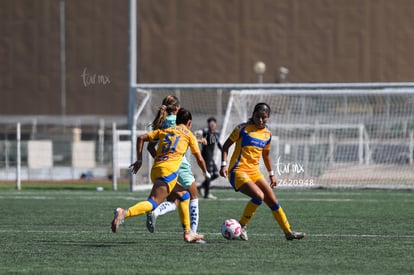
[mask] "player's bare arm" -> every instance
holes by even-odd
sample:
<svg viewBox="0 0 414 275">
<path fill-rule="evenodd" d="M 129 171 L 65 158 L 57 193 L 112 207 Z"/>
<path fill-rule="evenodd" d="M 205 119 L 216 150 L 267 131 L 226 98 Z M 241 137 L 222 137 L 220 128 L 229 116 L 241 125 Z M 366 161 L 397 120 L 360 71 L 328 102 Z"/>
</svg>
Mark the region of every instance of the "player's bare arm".
<svg viewBox="0 0 414 275">
<path fill-rule="evenodd" d="M 272 162 L 269 149 L 264 149 L 262 153 L 263 162 L 264 162 L 266 168 L 269 173 L 270 186 L 273 188 L 277 186 L 277 181 L 274 172 L 272 168 Z"/>
<path fill-rule="evenodd" d="M 149 142 L 147 146 L 147 149 L 149 153 L 150 153 L 153 158 L 155 158 L 156 154 L 156 148 L 157 142 L 151 141 L 153 142 Z"/>
<path fill-rule="evenodd" d="M 228 138 L 225 142 L 222 147 L 222 161 L 220 171 L 220 175 L 223 177 L 227 177 L 228 172 L 227 167 L 227 163 L 228 151 L 234 142 L 230 139 Z"/>
<path fill-rule="evenodd" d="M 130 165 L 130 168 L 135 175 L 141 167 L 142 165 L 142 154 L 144 143 L 149 140 L 148 134 L 144 134 L 137 137 L 137 143 L 136 147 L 137 157 L 137 161 Z"/>
<path fill-rule="evenodd" d="M 206 178 L 210 178 L 210 175 L 208 171 L 207 170 L 206 164 L 201 154 L 202 153 L 197 153 L 193 155 L 195 156 L 195 157 L 199 167 L 200 167 L 203 172 L 203 174 Z"/>
</svg>

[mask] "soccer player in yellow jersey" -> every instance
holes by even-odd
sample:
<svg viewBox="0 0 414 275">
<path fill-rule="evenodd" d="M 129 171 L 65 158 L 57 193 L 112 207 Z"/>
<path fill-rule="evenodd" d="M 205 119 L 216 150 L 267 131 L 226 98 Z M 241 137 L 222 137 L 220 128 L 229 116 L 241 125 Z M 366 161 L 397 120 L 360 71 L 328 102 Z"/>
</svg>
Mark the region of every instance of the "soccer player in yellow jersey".
<svg viewBox="0 0 414 275">
<path fill-rule="evenodd" d="M 148 230 L 152 233 L 154 232 L 155 228 L 156 219 L 160 216 L 176 210 L 178 203 L 182 203 L 186 200 L 189 200 L 190 212 L 190 222 L 191 230 L 196 234 L 198 230 L 199 218 L 198 195 L 197 185 L 191 169 L 191 165 L 184 155 L 181 164 L 178 177 L 178 183 L 175 188 L 175 192 L 169 195 L 166 201 L 162 202 L 155 210 L 147 213 L 147 218 L 146 225 Z M 176 115 L 180 108 L 180 101 L 175 95 L 168 95 L 163 99 L 162 104 L 152 124 L 152 130 L 163 129 L 176 125 Z M 149 142 L 147 148 L 152 157 L 156 158 L 156 150 L 158 142 Z M 188 191 L 189 198 L 187 192 L 181 194 L 184 189 Z M 180 197 L 176 195 L 180 193 Z"/>
<path fill-rule="evenodd" d="M 177 112 L 176 122 L 177 126 L 173 126 L 165 129 L 158 129 L 139 136 L 137 139 L 137 161 L 131 165 L 132 173 L 137 173 L 142 164 L 142 154 L 144 143 L 158 140 L 159 142 L 153 166 L 151 170 L 151 178 L 153 185 L 151 192 L 147 200 L 139 202 L 133 206 L 127 209 L 117 208 L 114 213 L 114 218 L 112 222 L 112 230 L 115 234 L 120 224 L 127 218 L 144 214 L 149 211 L 156 209 L 159 204 L 162 203 L 173 190 L 176 185 L 180 166 L 184 155 L 189 146 L 206 178 L 209 177 L 205 163 L 200 152 L 196 138 L 190 130 L 192 122 L 192 114 L 187 110 L 182 108 Z M 179 216 L 184 229 L 184 240 L 187 242 L 198 242 L 204 238 L 204 236 L 191 231 L 190 226 L 189 200 L 184 200 L 179 206 Z M 183 190 L 188 195 L 187 191 Z"/>
<path fill-rule="evenodd" d="M 270 155 L 271 132 L 266 126 L 270 113 L 270 107 L 265 103 L 259 103 L 255 106 L 252 117 L 248 121 L 237 126 L 232 132 L 222 147 L 222 162 L 220 171 L 220 175 L 229 179 L 230 183 L 235 191 L 239 191 L 251 198 L 244 210 L 242 217 L 239 221 L 242 227 L 242 233 L 240 237 L 243 240 L 248 240 L 247 231 L 247 225 L 254 215 L 256 210 L 264 201 L 268 206 L 272 212 L 273 216 L 283 231 L 287 240 L 300 239 L 304 238 L 306 234 L 302 232 L 296 232 L 292 231 L 286 216 L 275 194 L 272 189 L 276 187 L 277 183 L 275 175 L 272 169 L 272 163 Z M 259 169 L 259 161 L 261 157 L 269 173 L 270 185 Z M 236 145 L 231 160 L 227 169 L 228 149 L 236 142 Z"/>
</svg>

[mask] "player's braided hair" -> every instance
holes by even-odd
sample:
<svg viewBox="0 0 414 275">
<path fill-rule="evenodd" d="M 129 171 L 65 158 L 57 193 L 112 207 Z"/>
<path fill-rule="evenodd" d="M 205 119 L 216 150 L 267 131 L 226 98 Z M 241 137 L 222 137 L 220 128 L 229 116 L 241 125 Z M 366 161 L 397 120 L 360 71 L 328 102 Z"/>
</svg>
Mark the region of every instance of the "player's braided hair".
<svg viewBox="0 0 414 275">
<path fill-rule="evenodd" d="M 164 98 L 161 106 L 158 111 L 156 118 L 153 121 L 151 125 L 153 130 L 155 130 L 161 128 L 164 123 L 166 119 L 167 115 L 174 113 L 179 109 L 180 105 L 179 99 L 175 96 L 171 95 L 169 95 Z"/>
</svg>

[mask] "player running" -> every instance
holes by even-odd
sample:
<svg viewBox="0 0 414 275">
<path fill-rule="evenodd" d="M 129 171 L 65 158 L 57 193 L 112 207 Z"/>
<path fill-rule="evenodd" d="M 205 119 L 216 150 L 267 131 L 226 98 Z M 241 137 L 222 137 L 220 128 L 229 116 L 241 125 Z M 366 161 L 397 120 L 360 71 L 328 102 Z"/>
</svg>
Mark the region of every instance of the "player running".
<svg viewBox="0 0 414 275">
<path fill-rule="evenodd" d="M 253 217 L 257 208 L 261 205 L 263 201 L 268 205 L 275 219 L 284 233 L 287 240 L 300 239 L 304 238 L 307 234 L 300 232 L 295 232 L 291 230 L 288 220 L 272 189 L 276 187 L 277 183 L 275 175 L 272 169 L 272 163 L 270 155 L 271 133 L 266 124 L 269 118 L 270 112 L 270 107 L 265 103 L 258 103 L 255 107 L 252 116 L 247 123 L 242 123 L 235 128 L 225 142 L 222 149 L 222 162 L 220 171 L 220 175 L 229 179 L 230 183 L 235 191 L 239 191 L 251 198 L 244 210 L 241 220 L 239 221 L 242 226 L 242 232 L 240 238 L 243 240 L 248 240 L 247 231 L 247 225 Z M 267 181 L 259 169 L 259 162 L 261 156 L 269 173 L 270 185 Z M 236 144 L 229 166 L 229 172 L 227 168 L 227 161 L 228 151 L 234 142 Z"/>
<path fill-rule="evenodd" d="M 116 233 L 120 224 L 124 223 L 124 219 L 144 214 L 157 208 L 159 204 L 163 202 L 173 190 L 176 185 L 182 158 L 189 146 L 205 176 L 208 175 L 205 163 L 201 155 L 197 140 L 190 130 L 192 122 L 192 115 L 188 110 L 180 109 L 177 114 L 176 126 L 170 127 L 166 129 L 160 129 L 138 136 L 137 141 L 137 161 L 130 166 L 133 173 L 137 173 L 142 165 L 142 155 L 143 147 L 145 142 L 159 140 L 159 144 L 151 172 L 151 178 L 153 185 L 151 192 L 147 200 L 139 202 L 127 209 L 117 208 L 114 213 L 114 218 L 112 222 L 112 231 Z M 188 192 L 186 192 L 181 199 L 183 199 L 179 205 L 179 215 L 184 231 L 183 237 L 185 242 L 197 242 L 203 239 L 204 236 L 191 231 L 190 224 Z"/>
<path fill-rule="evenodd" d="M 185 156 L 183 156 L 179 171 L 178 180 L 179 185 L 175 188 L 181 190 L 188 190 L 190 197 L 190 224 L 192 232 L 197 233 L 199 221 L 199 206 L 197 187 L 194 176 L 191 169 L 191 165 L 188 161 Z M 151 125 L 153 130 L 160 129 L 164 129 L 176 125 L 176 115 L 180 107 L 180 103 L 177 97 L 168 94 L 163 100 L 162 105 L 158 112 L 156 117 Z M 146 225 L 148 230 L 152 233 L 154 232 L 156 220 L 158 216 L 163 215 L 176 210 L 177 208 L 176 201 L 183 199 L 173 193 L 162 203 L 155 209 L 147 213 L 147 218 Z M 151 155 L 155 158 L 157 141 L 149 142 L 147 148 Z"/>
</svg>

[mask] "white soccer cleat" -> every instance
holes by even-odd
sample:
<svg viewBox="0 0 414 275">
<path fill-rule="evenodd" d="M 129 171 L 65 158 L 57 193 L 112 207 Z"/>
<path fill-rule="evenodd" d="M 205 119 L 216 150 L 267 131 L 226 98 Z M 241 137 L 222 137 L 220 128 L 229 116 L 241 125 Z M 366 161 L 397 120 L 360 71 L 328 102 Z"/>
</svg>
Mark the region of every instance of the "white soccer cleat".
<svg viewBox="0 0 414 275">
<path fill-rule="evenodd" d="M 240 235 L 240 239 L 246 241 L 248 240 L 247 230 L 247 226 L 242 226 L 241 229 Z"/>
<path fill-rule="evenodd" d="M 202 244 L 206 244 L 206 241 L 204 239 L 200 239 L 194 242 L 195 243 Z"/>
<path fill-rule="evenodd" d="M 217 197 L 210 193 L 207 197 L 207 199 L 216 200 L 217 198 Z"/>
<path fill-rule="evenodd" d="M 116 233 L 119 226 L 119 225 L 123 223 L 125 218 L 125 210 L 121 208 L 116 208 L 114 211 L 114 218 L 111 224 L 112 232 L 115 233 Z"/>
</svg>

